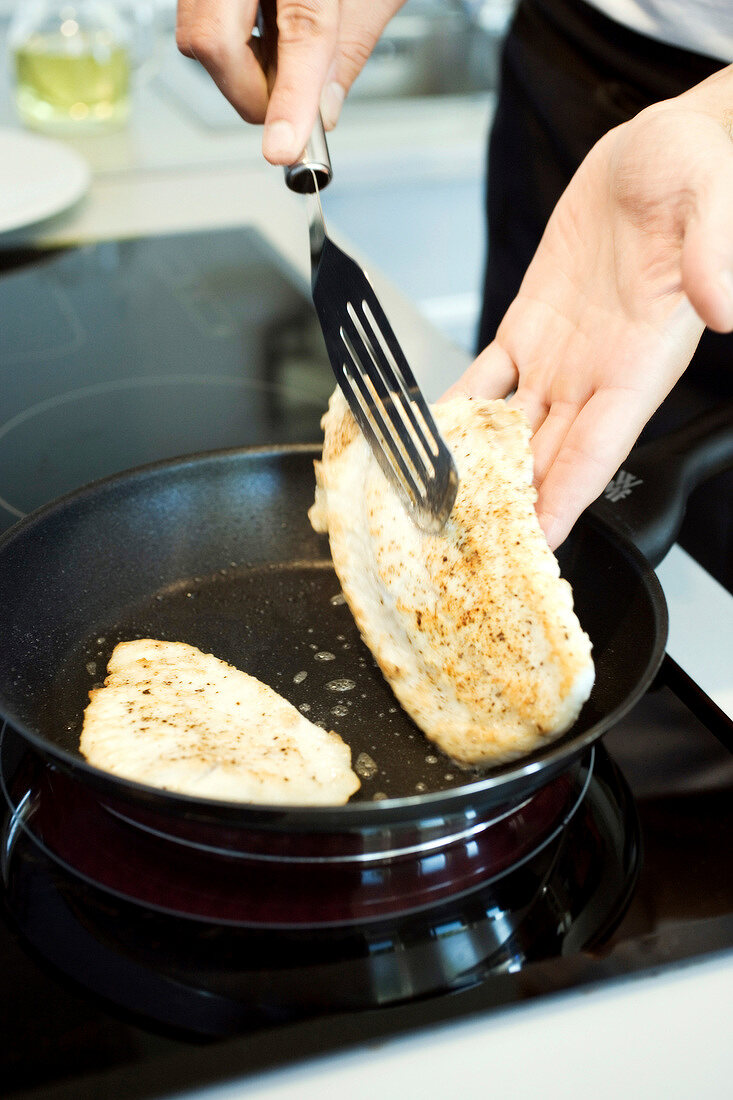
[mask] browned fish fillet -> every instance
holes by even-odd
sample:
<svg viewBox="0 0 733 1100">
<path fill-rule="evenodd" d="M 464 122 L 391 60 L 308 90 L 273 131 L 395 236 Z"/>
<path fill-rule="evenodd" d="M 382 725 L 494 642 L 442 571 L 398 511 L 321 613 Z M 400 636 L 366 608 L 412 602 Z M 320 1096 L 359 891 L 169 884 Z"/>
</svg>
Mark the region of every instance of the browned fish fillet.
<svg viewBox="0 0 733 1100">
<path fill-rule="evenodd" d="M 350 766 L 351 751 L 336 733 L 320 729 L 267 685 L 213 656 L 184 643 L 143 639 L 119 643 L 112 652 L 104 687 L 91 691 L 84 719 L 79 749 L 89 762 L 103 770 L 150 785 L 205 798 L 257 803 L 318 805 L 345 803 L 361 784 Z"/>
<path fill-rule="evenodd" d="M 316 463 L 316 500 L 309 514 L 315 530 L 328 532 L 334 565 L 359 630 L 403 707 L 429 738 L 460 763 L 482 765 L 514 759 L 555 738 L 572 725 L 595 680 L 591 646 L 574 613 L 571 590 L 544 538 L 535 513 L 529 428 L 524 415 L 501 402 L 460 397 L 434 406 L 433 413 L 456 461 L 461 483 L 452 513 L 440 535 L 427 534 L 416 527 L 385 480 L 339 391 L 335 392 L 323 421 L 325 436 L 322 462 Z"/>
</svg>

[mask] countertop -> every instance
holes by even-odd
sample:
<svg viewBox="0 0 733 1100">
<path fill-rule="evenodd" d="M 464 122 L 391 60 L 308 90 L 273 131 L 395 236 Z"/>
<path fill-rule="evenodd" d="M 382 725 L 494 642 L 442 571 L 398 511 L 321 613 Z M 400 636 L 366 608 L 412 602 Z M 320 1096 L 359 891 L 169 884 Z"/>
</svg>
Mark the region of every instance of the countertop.
<svg viewBox="0 0 733 1100">
<path fill-rule="evenodd" d="M 359 1099 L 376 1093 L 434 1098 L 454 1096 L 469 1088 L 515 1096 L 565 1097 L 590 1091 L 597 1097 L 729 1097 L 733 1067 L 730 1021 L 733 1011 L 733 954 L 573 993 L 557 995 L 459 1024 L 444 1025 L 422 1033 L 195 1093 L 196 1099 L 231 1098 L 321 1097 L 326 1091 Z M 239 122 L 201 90 L 200 75 L 167 54 L 162 70 L 137 92 L 130 126 L 115 134 L 71 140 L 93 168 L 90 192 L 74 208 L 46 222 L 0 238 L 0 245 L 18 240 L 55 244 L 202 228 L 253 225 L 262 232 L 305 286 L 309 278 L 307 232 L 303 200 L 287 191 L 280 172 L 261 161 L 258 131 Z M 337 181 L 395 178 L 419 157 L 422 171 L 447 179 L 479 164 L 491 103 L 485 95 L 472 98 L 359 103 L 347 108 L 330 144 Z M 670 651 L 727 714 L 732 715 L 733 599 L 676 547 L 658 570 L 671 611 Z M 466 367 L 468 356 L 428 323 L 408 297 L 382 275 L 378 256 L 361 255 L 427 396 L 435 397 Z M 6 86 L 0 89 L 0 125 L 15 125 Z M 690 628 L 690 618 L 708 620 L 703 645 Z"/>
</svg>

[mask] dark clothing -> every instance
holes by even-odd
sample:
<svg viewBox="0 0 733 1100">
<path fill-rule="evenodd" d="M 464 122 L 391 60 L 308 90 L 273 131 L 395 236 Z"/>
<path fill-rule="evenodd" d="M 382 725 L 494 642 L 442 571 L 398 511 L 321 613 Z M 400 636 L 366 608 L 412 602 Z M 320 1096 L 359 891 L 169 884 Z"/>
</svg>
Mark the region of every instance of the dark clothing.
<svg viewBox="0 0 733 1100">
<path fill-rule="evenodd" d="M 488 255 L 478 349 L 489 343 L 516 293 L 554 206 L 584 157 L 602 135 L 652 103 L 678 95 L 723 67 L 723 62 L 666 45 L 625 28 L 579 0 L 520 0 L 503 51 L 500 92 L 489 145 L 487 197 Z M 733 398 L 733 336 L 705 332 L 689 370 L 648 426 L 642 438 L 653 438 L 721 399 Z M 693 495 L 680 543 L 733 591 L 733 473 L 713 479 Z"/>
</svg>

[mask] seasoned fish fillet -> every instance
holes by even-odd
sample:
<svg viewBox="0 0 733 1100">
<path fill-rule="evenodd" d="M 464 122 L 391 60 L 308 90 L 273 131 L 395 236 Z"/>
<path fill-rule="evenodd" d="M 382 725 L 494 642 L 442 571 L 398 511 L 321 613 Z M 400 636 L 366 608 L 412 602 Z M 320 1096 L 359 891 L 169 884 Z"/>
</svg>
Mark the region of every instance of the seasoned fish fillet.
<svg viewBox="0 0 733 1100">
<path fill-rule="evenodd" d="M 125 778 L 179 792 L 212 799 L 275 804 L 343 804 L 361 784 L 350 766 L 350 749 L 336 733 L 326 731 L 308 721 L 298 710 L 259 680 L 188 644 L 144 639 L 118 643 L 111 656 L 104 687 L 90 691 L 90 702 L 85 711 L 79 750 L 91 764 Z"/>
<path fill-rule="evenodd" d="M 485 765 L 512 760 L 555 738 L 572 725 L 593 686 L 594 674 L 590 643 L 573 610 L 572 594 L 542 533 L 536 515 L 529 427 L 525 417 L 502 402 L 459 397 L 434 406 L 433 414 L 453 454 L 461 482 L 451 516 L 440 535 L 427 534 L 416 527 L 383 476 L 339 391 L 335 392 L 323 421 L 325 437 L 322 461 L 316 463 L 316 500 L 308 515 L 316 531 L 328 532 L 333 561 L 346 600 L 362 635 L 403 708 L 430 739 L 454 759 L 468 765 Z"/>
</svg>

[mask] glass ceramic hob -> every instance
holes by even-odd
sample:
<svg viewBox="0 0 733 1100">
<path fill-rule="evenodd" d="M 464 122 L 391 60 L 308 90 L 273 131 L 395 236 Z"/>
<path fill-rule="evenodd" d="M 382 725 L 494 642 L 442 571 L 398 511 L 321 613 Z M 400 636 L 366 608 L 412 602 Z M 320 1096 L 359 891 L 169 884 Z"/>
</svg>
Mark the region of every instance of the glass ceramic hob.
<svg viewBox="0 0 733 1100">
<path fill-rule="evenodd" d="M 2 320 L 0 327 L 0 368 L 3 374 L 0 413 L 0 522 L 5 528 L 23 514 L 77 486 L 118 471 L 159 459 L 213 449 L 320 440 L 319 421 L 334 383 L 313 309 L 291 273 L 255 232 L 229 231 L 219 234 L 116 241 L 48 253 L 0 253 Z"/>
<path fill-rule="evenodd" d="M 136 835 L 126 822 L 113 821 L 83 792 L 65 788 L 6 726 L 2 733 L 0 809 L 2 816 L 3 919 L 0 925 L 2 1075 L 5 1095 L 154 1097 L 447 1020 L 493 1013 L 509 1004 L 733 949 L 733 832 L 729 810 L 733 776 L 729 723 L 684 692 L 695 713 L 662 681 L 599 745 L 528 806 L 515 807 L 436 850 L 418 851 L 396 866 L 390 856 L 322 877 L 337 904 L 340 890 L 374 891 L 382 880 L 400 887 L 381 899 L 377 917 L 312 921 L 295 897 L 291 921 L 228 893 L 226 851 L 203 860 L 200 851 L 170 853 L 165 837 Z M 334 383 L 306 288 L 254 232 L 241 230 L 103 243 L 64 251 L 0 253 L 0 523 L 6 528 L 31 509 L 90 480 L 156 459 L 228 447 L 319 441 L 321 416 Z M 464 876 L 431 903 L 429 883 L 452 860 Z M 511 860 L 494 860 L 491 839 L 522 841 Z M 421 904 L 400 904 L 406 882 Z M 271 887 L 288 894 L 287 869 Z M 199 883 L 209 868 L 210 888 L 204 900 Z M 527 821 L 544 822 L 529 836 Z"/>
</svg>

